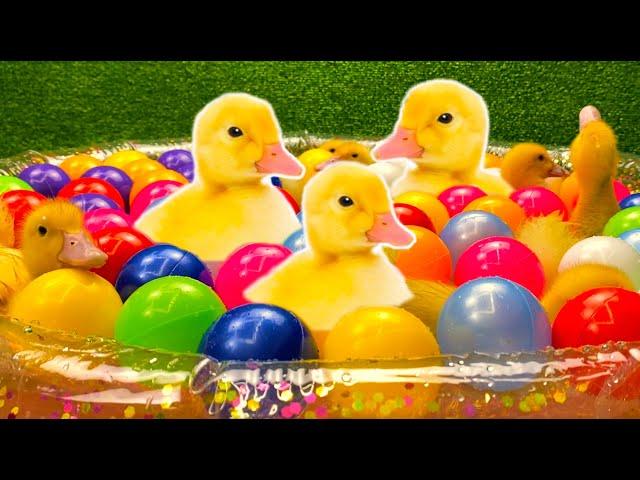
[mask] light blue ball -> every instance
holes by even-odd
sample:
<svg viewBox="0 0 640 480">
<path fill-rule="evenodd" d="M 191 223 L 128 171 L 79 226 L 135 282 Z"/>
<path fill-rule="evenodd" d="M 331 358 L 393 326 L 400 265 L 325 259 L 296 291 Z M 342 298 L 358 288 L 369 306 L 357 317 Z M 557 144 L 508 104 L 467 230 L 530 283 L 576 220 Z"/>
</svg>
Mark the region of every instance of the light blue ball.
<svg viewBox="0 0 640 480">
<path fill-rule="evenodd" d="M 306 246 L 304 231 L 300 229 L 289 236 L 285 241 L 283 245 L 294 253 L 298 251 L 303 250 Z"/>
<path fill-rule="evenodd" d="M 449 249 L 451 256 L 454 270 L 460 256 L 474 243 L 485 238 L 493 236 L 513 237 L 513 233 L 507 224 L 497 216 L 491 213 L 483 211 L 469 211 L 460 213 L 451 218 L 440 233 L 440 237 Z"/>
<path fill-rule="evenodd" d="M 303 222 L 303 215 L 301 210 L 296 216 L 297 216 L 298 220 L 302 226 Z"/>
<path fill-rule="evenodd" d="M 640 229 L 633 229 L 620 234 L 619 238 L 631 245 L 634 249 L 640 253 Z"/>
</svg>

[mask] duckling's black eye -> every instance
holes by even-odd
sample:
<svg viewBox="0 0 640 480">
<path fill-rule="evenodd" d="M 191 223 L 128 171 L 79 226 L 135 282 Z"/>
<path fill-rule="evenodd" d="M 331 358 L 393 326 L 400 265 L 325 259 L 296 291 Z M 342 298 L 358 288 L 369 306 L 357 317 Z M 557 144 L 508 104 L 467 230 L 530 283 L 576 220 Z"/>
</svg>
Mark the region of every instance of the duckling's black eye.
<svg viewBox="0 0 640 480">
<path fill-rule="evenodd" d="M 44 236 L 48 233 L 47 228 L 41 225 L 42 226 L 38 226 L 38 232 L 40 236 Z"/>
<path fill-rule="evenodd" d="M 359 156 L 357 155 L 359 154 L 355 153 L 351 155 L 353 159 L 354 158 L 356 158 Z"/>
<path fill-rule="evenodd" d="M 335 150 L 335 148 L 332 148 L 330 149 L 329 150 L 330 153 L 335 153 L 336 148 Z"/>
<path fill-rule="evenodd" d="M 540 161 L 546 160 L 545 159 L 545 158 L 543 154 L 539 154 L 541 155 L 538 155 L 537 159 Z"/>
<path fill-rule="evenodd" d="M 349 207 L 353 205 L 355 203 L 354 202 L 350 197 L 346 196 L 341 196 L 338 201 L 341 206 L 344 207 Z"/>
<path fill-rule="evenodd" d="M 241 129 L 237 127 L 233 126 L 228 129 L 228 134 L 232 137 L 239 137 L 243 135 L 243 133 Z"/>
<path fill-rule="evenodd" d="M 441 123 L 446 124 L 450 123 L 453 120 L 453 116 L 449 113 L 444 113 L 440 115 L 437 120 Z"/>
</svg>

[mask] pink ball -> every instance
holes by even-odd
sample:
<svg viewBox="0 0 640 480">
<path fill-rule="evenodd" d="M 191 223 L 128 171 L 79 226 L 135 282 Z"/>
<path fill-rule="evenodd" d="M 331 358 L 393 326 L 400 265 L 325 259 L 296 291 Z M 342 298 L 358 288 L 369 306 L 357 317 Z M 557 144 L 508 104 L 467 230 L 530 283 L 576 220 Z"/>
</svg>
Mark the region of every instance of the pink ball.
<svg viewBox="0 0 640 480">
<path fill-rule="evenodd" d="M 545 283 L 543 267 L 535 253 L 522 243 L 512 238 L 506 237 L 493 236 L 478 241 L 471 245 L 460 257 L 456 266 L 454 277 L 455 284 L 459 286 L 468 281 L 482 277 L 498 276 L 515 282 L 530 290 L 532 294 L 539 298 L 542 294 Z"/>
<path fill-rule="evenodd" d="M 631 195 L 631 191 L 619 180 L 614 180 L 613 184 L 614 188 L 614 192 L 616 197 L 616 200 L 619 202 L 623 199 L 630 195 Z"/>
<path fill-rule="evenodd" d="M 470 185 L 460 185 L 458 186 L 451 187 L 443 191 L 438 195 L 438 199 L 445 205 L 451 217 L 459 213 L 470 203 L 474 200 L 481 197 L 486 196 L 486 193 L 478 187 Z"/>
<path fill-rule="evenodd" d="M 254 282 L 268 273 L 293 253 L 283 245 L 263 243 L 253 243 L 240 248 L 230 255 L 219 269 L 216 279 L 215 289 L 221 299 L 228 309 L 250 303 L 244 296 L 244 291 Z"/>
<path fill-rule="evenodd" d="M 166 197 L 170 195 L 183 186 L 181 183 L 171 180 L 161 180 L 152 183 L 143 188 L 136 196 L 130 210 L 130 214 L 134 221 L 137 220 L 153 201 Z"/>
<path fill-rule="evenodd" d="M 123 212 L 122 210 L 109 208 L 99 208 L 85 213 L 84 218 L 84 224 L 88 231 L 92 233 L 111 227 L 129 227 L 133 226 L 130 216 Z"/>
<path fill-rule="evenodd" d="M 568 220 L 568 212 L 564 203 L 557 194 L 543 187 L 534 186 L 521 189 L 514 192 L 510 195 L 510 199 L 522 207 L 527 217 L 546 216 L 554 212 L 559 212 L 564 220 Z"/>
</svg>

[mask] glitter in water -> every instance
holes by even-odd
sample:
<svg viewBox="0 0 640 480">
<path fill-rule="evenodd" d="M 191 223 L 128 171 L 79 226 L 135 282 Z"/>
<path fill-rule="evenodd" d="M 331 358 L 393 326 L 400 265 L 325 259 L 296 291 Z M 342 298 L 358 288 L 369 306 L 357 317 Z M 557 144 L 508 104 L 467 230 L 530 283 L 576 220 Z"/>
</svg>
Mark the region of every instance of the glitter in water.
<svg viewBox="0 0 640 480">
<path fill-rule="evenodd" d="M 130 405 L 124 409 L 124 417 L 128 419 L 129 419 L 135 416 L 136 411 L 134 406 Z"/>
<path fill-rule="evenodd" d="M 566 398 L 566 393 L 563 391 L 559 391 L 559 390 L 555 392 L 554 391 L 553 398 L 556 403 L 562 404 L 565 403 L 567 396 Z"/>
</svg>

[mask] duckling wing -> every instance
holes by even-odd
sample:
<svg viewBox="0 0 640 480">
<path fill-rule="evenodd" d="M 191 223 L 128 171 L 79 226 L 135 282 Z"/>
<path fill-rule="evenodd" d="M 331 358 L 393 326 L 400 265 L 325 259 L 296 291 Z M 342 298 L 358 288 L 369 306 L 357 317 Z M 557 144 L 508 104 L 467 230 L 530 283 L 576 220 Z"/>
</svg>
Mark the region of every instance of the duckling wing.
<svg viewBox="0 0 640 480">
<path fill-rule="evenodd" d="M 9 248 L 0 248 L 0 311 L 4 313 L 7 305 L 11 297 L 16 293 L 24 288 L 30 282 L 31 277 L 24 263 L 21 252 L 17 250 Z"/>
</svg>

